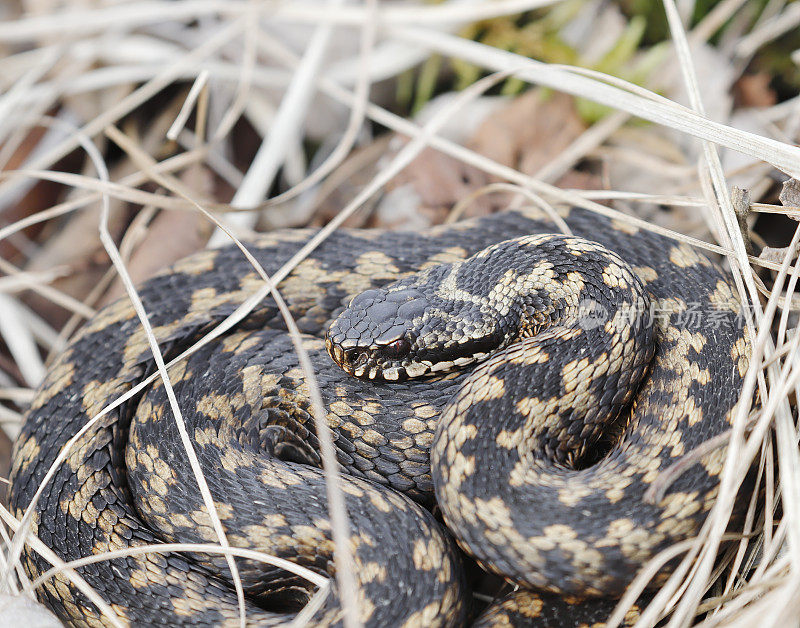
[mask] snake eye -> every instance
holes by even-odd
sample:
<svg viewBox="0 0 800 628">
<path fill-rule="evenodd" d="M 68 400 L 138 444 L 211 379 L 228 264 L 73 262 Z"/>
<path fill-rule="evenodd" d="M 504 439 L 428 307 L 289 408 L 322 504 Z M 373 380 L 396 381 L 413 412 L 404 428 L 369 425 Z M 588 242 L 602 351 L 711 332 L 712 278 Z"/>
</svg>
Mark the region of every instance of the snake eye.
<svg viewBox="0 0 800 628">
<path fill-rule="evenodd" d="M 359 362 L 365 359 L 366 353 L 362 349 L 358 348 L 354 348 L 345 350 L 345 358 L 348 363 L 355 366 Z"/>
<path fill-rule="evenodd" d="M 390 343 L 383 348 L 383 354 L 390 358 L 397 359 L 407 356 L 411 349 L 411 345 L 406 339 L 400 338 Z"/>
</svg>

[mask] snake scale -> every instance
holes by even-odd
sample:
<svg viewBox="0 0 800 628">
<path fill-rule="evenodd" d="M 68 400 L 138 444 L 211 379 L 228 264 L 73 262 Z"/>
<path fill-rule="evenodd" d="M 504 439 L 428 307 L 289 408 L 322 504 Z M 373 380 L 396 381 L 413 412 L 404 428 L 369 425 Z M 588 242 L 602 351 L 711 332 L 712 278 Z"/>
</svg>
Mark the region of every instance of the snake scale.
<svg viewBox="0 0 800 628">
<path fill-rule="evenodd" d="M 300 263 L 278 286 L 298 324 L 318 378 L 342 473 L 362 621 L 368 626 L 591 625 L 609 612 L 618 596 L 644 562 L 669 545 L 696 533 L 714 500 L 725 451 L 710 452 L 676 478 L 656 504 L 644 495 L 660 473 L 703 442 L 730 427 L 750 352 L 736 297 L 724 272 L 689 246 L 580 209 L 561 211 L 574 236 L 553 235 L 553 221 L 536 210 L 519 208 L 418 233 L 339 229 Z M 283 557 L 326 575 L 333 575 L 333 546 L 319 452 L 305 379 L 274 302 L 268 297 L 239 325 L 169 369 L 187 430 L 231 544 Z M 32 532 L 64 560 L 162 542 L 217 542 L 184 451 L 163 385 L 157 377 L 149 387 L 100 417 L 83 433 L 41 493 L 32 518 Z M 126 299 L 104 308 L 84 326 L 52 365 L 27 414 L 13 455 L 11 507 L 21 517 L 63 445 L 107 405 L 155 372 L 149 345 L 131 304 Z M 238 608 L 226 562 L 219 554 L 150 552 L 94 562 L 76 569 L 127 625 L 238 625 Z M 262 285 L 257 273 L 236 248 L 194 254 L 144 284 L 139 292 L 165 358 L 178 355 L 231 313 Z M 286 570 L 238 558 L 251 625 L 278 625 L 290 621 L 314 588 Z M 74 625 L 111 625 L 64 574 L 45 580 L 37 595 L 64 620 Z M 486 568 L 523 587 L 473 618 L 459 546 Z M 269 274 L 275 271 L 314 234 L 312 229 L 265 234 L 247 247 Z M 316 625 L 341 625 L 342 613 L 335 585 L 312 621 Z M 22 561 L 30 576 L 40 575 L 50 565 L 27 546 Z M 429 512 L 436 499 L 450 534 Z"/>
</svg>

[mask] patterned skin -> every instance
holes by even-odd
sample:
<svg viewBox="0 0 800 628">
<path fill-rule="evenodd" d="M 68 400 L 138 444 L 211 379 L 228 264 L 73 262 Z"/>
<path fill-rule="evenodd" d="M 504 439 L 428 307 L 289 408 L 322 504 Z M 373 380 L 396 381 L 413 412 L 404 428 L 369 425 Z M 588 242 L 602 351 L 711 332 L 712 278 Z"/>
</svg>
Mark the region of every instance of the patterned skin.
<svg viewBox="0 0 800 628">
<path fill-rule="evenodd" d="M 574 311 L 550 322 L 525 314 L 520 343 L 504 335 L 495 354 L 472 369 L 416 379 L 408 370 L 387 381 L 356 379 L 331 362 L 323 341 L 331 322 L 360 292 L 380 290 L 419 271 L 448 280 L 437 265 L 459 262 L 495 243 L 554 230 L 545 215 L 521 209 L 418 233 L 337 231 L 289 274 L 279 287 L 302 331 L 320 381 L 341 466 L 359 582 L 361 619 L 368 625 L 464 625 L 466 591 L 453 541 L 423 508 L 436 498 L 459 544 L 489 570 L 563 597 L 529 595 L 488 610 L 480 622 L 506 615 L 513 625 L 543 620 L 557 606 L 558 623 L 573 625 L 598 617 L 597 605 L 577 599 L 621 592 L 642 564 L 667 545 L 695 534 L 714 501 L 724 452 L 711 452 L 677 478 L 657 505 L 646 501 L 643 494 L 661 472 L 702 442 L 728 429 L 750 353 L 734 293 L 724 273 L 689 247 L 580 210 L 564 212 L 571 231 L 620 255 L 626 283 L 640 283 L 652 320 L 610 330 L 575 323 Z M 272 299 L 265 299 L 242 324 L 170 371 L 188 429 L 231 544 L 285 557 L 327 575 L 333 574 L 332 542 L 306 385 Z M 159 384 L 106 413 L 82 434 L 35 504 L 32 531 L 64 560 L 152 543 L 215 541 Z M 149 346 L 132 307 L 123 300 L 104 309 L 83 328 L 51 368 L 28 413 L 13 454 L 11 508 L 21 516 L 63 445 L 110 403 L 153 372 Z M 223 561 L 209 555 L 152 553 L 93 563 L 77 571 L 111 606 L 123 624 L 237 625 L 238 609 Z M 193 255 L 139 290 L 156 336 L 168 358 L 178 354 L 260 288 L 259 276 L 235 248 Z M 308 593 L 307 585 L 284 572 L 242 560 L 248 620 L 263 626 L 289 622 Z M 39 597 L 71 625 L 111 625 L 64 576 L 55 576 L 39 588 Z M 266 235 L 249 248 L 269 274 L 277 270 L 313 233 L 297 230 Z M 552 289 L 572 282 L 570 308 L 588 292 L 574 289 L 590 270 L 582 261 L 546 283 Z M 476 297 L 505 295 L 510 279 L 499 273 L 467 289 Z M 342 623 L 336 587 L 313 619 L 318 626 Z M 637 325 L 654 333 L 653 349 L 626 351 Z M 588 421 L 573 406 L 582 399 L 589 413 L 606 417 L 621 436 L 610 444 L 599 417 Z M 23 560 L 29 575 L 41 574 L 49 565 L 28 547 Z M 611 259 L 595 245 L 583 245 L 583 256 L 600 255 L 604 269 Z M 642 357 L 654 353 L 641 385 Z M 601 274 L 594 282 L 600 293 L 611 288 Z M 335 326 L 328 334 L 328 349 L 335 353 Z M 582 338 L 572 349 L 564 334 Z M 610 312 L 619 307 L 592 297 Z M 551 325 L 534 337 L 526 330 Z M 391 332 L 377 344 L 397 342 Z M 469 358 L 450 353 L 443 362 Z M 607 393 L 602 378 L 618 387 Z M 599 342 L 601 332 L 615 343 Z"/>
</svg>

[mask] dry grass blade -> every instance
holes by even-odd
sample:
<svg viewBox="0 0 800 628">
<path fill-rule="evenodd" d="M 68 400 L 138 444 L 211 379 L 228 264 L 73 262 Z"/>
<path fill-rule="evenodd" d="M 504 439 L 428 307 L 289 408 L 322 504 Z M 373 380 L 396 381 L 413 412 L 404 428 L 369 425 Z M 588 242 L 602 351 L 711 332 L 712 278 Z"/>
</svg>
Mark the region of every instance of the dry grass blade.
<svg viewBox="0 0 800 628">
<path fill-rule="evenodd" d="M 171 140 L 176 140 L 180 132 L 185 125 L 197 100 L 207 83 L 209 75 L 208 71 L 204 70 L 198 76 L 191 88 L 178 115 L 173 124 L 167 132 L 166 137 Z"/>
<path fill-rule="evenodd" d="M 714 144 L 706 139 L 703 143 L 704 157 L 712 178 L 716 198 L 710 198 L 710 207 L 718 209 L 716 215 L 727 231 L 725 243 L 732 244 L 735 253 L 734 278 L 741 297 L 747 302 L 746 293 L 742 285 L 743 278 L 758 311 L 759 307 L 758 294 L 749 271 L 744 243 L 736 222 L 729 193 L 724 181 L 721 162 Z M 684 80 L 687 86 L 692 108 L 702 116 L 705 112 L 700 96 L 698 84 L 685 32 L 673 0 L 664 0 L 664 5 Z M 715 557 L 729 518 L 729 511 L 717 508 L 716 524 L 707 538 L 693 577 L 697 584 L 709 581 Z M 701 585 L 687 588 L 669 622 L 670 628 L 686 625 L 694 614 L 706 589 Z M 745 423 L 740 413 L 739 422 L 734 424 L 726 454 L 726 469 L 723 473 L 723 478 L 732 476 L 730 468 L 737 460 Z"/>
<path fill-rule="evenodd" d="M 319 25 L 306 48 L 305 55 L 283 98 L 266 138 L 256 154 L 231 203 L 235 207 L 248 207 L 256 205 L 263 199 L 285 157 L 287 146 L 297 141 L 300 128 L 303 123 L 315 89 L 314 84 L 333 33 L 331 25 Z M 289 328 L 293 343 L 310 390 L 326 481 L 326 487 L 335 547 L 336 576 L 344 610 L 344 625 L 348 628 L 356 628 L 361 625 L 358 597 L 358 587 L 354 571 L 354 563 L 349 544 L 349 523 L 339 478 L 332 436 L 325 419 L 327 415 L 310 361 L 303 347 L 297 326 L 272 281 L 261 268 L 259 271 L 273 296 Z M 337 9 L 342 4 L 341 0 L 329 0 L 328 9 Z"/>
<path fill-rule="evenodd" d="M 44 366 L 40 358 L 35 341 L 28 327 L 23 322 L 20 309 L 15 301 L 9 296 L 0 294 L 0 334 L 5 342 L 27 384 L 36 385 L 44 377 Z"/>
<path fill-rule="evenodd" d="M 303 577 L 320 589 L 326 589 L 329 585 L 329 579 L 290 561 L 247 548 L 227 547 L 211 544 L 185 543 L 164 543 L 162 544 L 141 545 L 118 550 L 109 551 L 60 564 L 40 574 L 36 579 L 25 586 L 25 591 L 29 592 L 34 590 L 56 574 L 87 565 L 124 557 L 149 554 L 163 554 L 175 552 L 194 552 L 226 555 L 255 560 L 269 564 L 291 572 Z"/>
<path fill-rule="evenodd" d="M 196 479 L 208 514 L 215 532 L 222 547 L 229 548 L 230 546 L 215 504 L 206 480 L 200 467 L 196 452 L 190 438 L 157 340 L 154 335 L 145 310 L 107 226 L 108 220 L 108 210 L 107 197 L 104 197 L 103 211 L 100 224 L 100 236 L 104 246 L 120 276 L 145 332 L 161 379 L 163 383 L 181 440 Z M 246 624 L 246 615 L 244 591 L 235 561 L 231 555 L 226 556 L 239 603 L 240 624 L 243 628 Z"/>
<path fill-rule="evenodd" d="M 353 563 L 348 544 L 349 528 L 341 489 L 332 437 L 325 421 L 326 414 L 314 373 L 293 318 L 271 279 L 243 244 L 222 226 L 212 215 L 191 199 L 187 191 L 164 179 L 162 175 L 152 173 L 154 162 L 114 127 L 109 127 L 105 132 L 155 179 L 191 202 L 197 210 L 214 222 L 232 239 L 264 281 L 268 290 L 275 300 L 288 327 L 309 388 L 314 409 L 314 417 L 324 468 L 336 550 L 337 580 L 343 593 L 343 604 L 352 624 L 359 625 L 357 597 L 357 588 L 354 578 Z M 322 603 L 319 597 L 314 597 L 306 607 L 310 609 Z M 297 617 L 310 617 L 308 610 Z"/>
<path fill-rule="evenodd" d="M 252 161 L 248 170 L 231 203 L 233 207 L 247 209 L 257 206 L 264 198 L 286 156 L 288 147 L 298 143 L 300 130 L 304 122 L 315 91 L 315 83 L 333 34 L 332 24 L 320 24 L 307 44 L 304 57 L 293 76 L 274 118 L 270 124 L 268 133 Z M 249 216 L 243 215 L 235 218 L 235 224 L 241 226 L 253 226 Z M 210 242 L 210 246 L 217 246 L 226 241 L 225 236 L 217 232 Z M 343 0 L 329 0 L 328 11 L 338 9 Z"/>
<path fill-rule="evenodd" d="M 320 166 L 302 181 L 288 190 L 270 199 L 266 204 L 275 205 L 291 200 L 324 179 L 328 175 L 341 163 L 354 146 L 359 129 L 363 123 L 367 104 L 369 97 L 369 59 L 375 43 L 377 0 L 366 0 L 366 5 L 370 12 L 361 31 L 360 53 L 359 57 L 360 71 L 358 72 L 353 104 L 347 126 L 340 141 Z"/>
<path fill-rule="evenodd" d="M 793 30 L 800 21 L 797 3 L 724 0 L 709 10 L 682 0 L 663 0 L 672 44 L 689 106 L 677 104 L 675 85 L 654 74 L 639 86 L 638 68 L 663 61 L 644 39 L 635 41 L 629 66 L 591 65 L 576 42 L 579 23 L 586 15 L 615 12 L 620 30 L 631 27 L 630 15 L 617 12 L 617 3 L 541 0 L 446 0 L 440 3 L 345 3 L 338 0 L 272 3 L 249 0 L 145 0 L 132 3 L 63 3 L 34 12 L 0 24 L 0 169 L 0 206 L 11 206 L 38 187 L 70 187 L 72 196 L 46 202 L 44 211 L 21 211 L 0 226 L 0 240 L 16 257 L 0 260 L 0 334 L 4 340 L 0 376 L 0 428 L 13 436 L 45 370 L 43 356 L 59 351 L 82 319 L 93 316 L 116 272 L 120 275 L 147 334 L 157 371 L 100 410 L 62 448 L 19 522 L 0 509 L 11 532 L 0 531 L 5 547 L 0 561 L 5 591 L 33 591 L 48 579 L 75 584 L 115 626 L 115 612 L 76 572 L 88 564 L 151 552 L 204 552 L 224 556 L 233 575 L 244 624 L 244 598 L 234 559 L 248 558 L 288 569 L 319 588 L 291 625 L 307 625 L 330 596 L 331 580 L 262 553 L 230 547 L 183 425 L 166 370 L 233 328 L 271 294 L 287 324 L 308 387 L 324 470 L 335 551 L 336 577 L 348 626 L 358 626 L 360 613 L 347 514 L 323 401 L 298 330 L 276 286 L 338 227 L 373 198 L 380 210 L 368 217 L 380 225 L 384 187 L 397 185 L 397 175 L 429 146 L 485 177 L 455 204 L 447 220 L 458 220 L 467 208 L 482 212 L 488 193 L 510 195 L 512 207 L 529 202 L 548 213 L 559 231 L 570 232 L 552 205 L 571 204 L 726 258 L 752 332 L 753 356 L 731 430 L 679 458 L 654 481 L 646 498 L 658 502 L 678 475 L 719 446 L 727 450 L 719 497 L 698 536 L 665 550 L 642 569 L 608 621 L 614 627 L 667 560 L 679 564 L 642 614 L 637 626 L 779 626 L 795 620 L 800 606 L 800 460 L 796 422 L 796 398 L 800 393 L 800 334 L 797 329 L 800 230 L 784 229 L 782 244 L 758 257 L 747 252 L 728 188 L 747 187 L 756 201 L 743 209 L 760 224 L 752 242 L 773 244 L 760 225 L 800 217 L 798 203 L 770 204 L 777 170 L 800 176 L 800 96 L 769 105 L 770 90 L 759 83 L 767 105 L 734 106 L 735 115 L 723 118 L 706 64 L 709 49 L 741 79 L 760 70 L 758 49 Z M 144 546 L 63 563 L 30 532 L 31 519 L 42 492 L 88 429 L 161 377 L 219 544 Z M 213 245 L 234 241 L 263 280 L 251 296 L 179 356 L 165 363 L 128 273 L 137 238 L 158 211 L 189 211 L 219 225 Z M 461 108 L 508 76 L 508 85 L 539 84 L 612 109 L 580 135 L 585 123 L 545 164 L 530 168 L 483 156 L 478 145 L 448 139 L 445 123 L 461 114 Z M 300 196 L 322 181 L 328 191 L 353 179 L 338 167 L 357 142 L 380 126 L 409 140 L 385 159 L 389 143 L 372 146 L 383 159 L 331 221 L 270 277 L 224 225 L 240 225 L 242 233 L 267 225 L 321 223 L 334 211 Z M 394 114 L 377 82 L 408 70 L 432 53 L 453 58 L 452 68 L 474 65 L 473 81 L 485 70 L 495 73 L 471 85 L 424 125 Z M 87 296 L 62 288 L 83 270 L 67 261 L 43 269 L 29 266 L 53 225 L 42 225 L 101 203 L 100 238 L 113 262 Z M 503 49 L 479 42 L 499 16 L 507 38 L 524 22 L 555 29 L 561 50 L 574 47 L 576 56 L 541 54 L 576 66 L 539 62 L 520 54 L 541 32 L 526 29 L 524 44 Z M 744 476 L 754 470 L 765 490 L 750 494 L 740 535 L 725 531 Z M 27 581 L 19 558 L 24 543 L 54 565 L 32 583 Z M 329 98 L 340 106 L 322 141 L 313 130 L 318 105 Z M 59 306 L 73 317 L 65 326 L 37 313 L 29 294 Z M 127 214 L 128 231 L 113 234 L 107 225 L 110 199 Z M 160 123 L 139 123 L 163 92 L 177 94 L 158 114 Z M 107 174 L 103 160 L 109 140 L 116 145 L 107 156 L 123 161 L 125 169 Z M 321 165 L 309 172 L 306 146 L 320 146 Z M 79 152 L 90 156 L 84 167 L 54 165 Z M 565 186 L 609 189 L 560 189 L 551 183 L 578 170 L 585 178 L 560 179 Z M 205 187 L 202 195 L 190 189 L 187 167 Z M 56 132 L 66 122 L 81 131 Z M 188 151 L 157 161 L 180 146 Z M 626 124 L 634 116 L 655 124 Z M 274 186 L 286 191 L 264 201 Z M 619 183 L 635 170 L 635 184 Z M 749 407 L 756 391 L 761 407 Z M 800 63 L 798 52 L 785 60 Z"/>
<path fill-rule="evenodd" d="M 25 535 L 25 541 L 33 550 L 39 554 L 52 565 L 63 568 L 63 572 L 69 579 L 100 611 L 104 617 L 108 619 L 109 623 L 116 628 L 124 628 L 117 615 L 100 595 L 72 568 L 65 566 L 65 562 L 61 559 L 48 547 L 28 531 Z M 24 520 L 18 521 L 4 506 L 0 505 L 0 520 L 14 532 L 14 539 L 18 537 L 25 524 Z M 6 573 L 17 568 L 17 560 L 10 551 L 7 555 L 7 564 L 3 567 Z M 13 540 L 10 548 L 13 550 Z M 4 583 L 5 588 L 10 586 Z M 8 580 L 8 575 L 4 580 Z"/>
<path fill-rule="evenodd" d="M 520 79 L 592 100 L 615 109 L 620 109 L 638 117 L 679 130 L 758 158 L 795 177 L 800 177 L 800 149 L 765 137 L 752 134 L 711 121 L 680 106 L 665 103 L 654 94 L 648 99 L 633 93 L 627 93 L 613 86 L 566 72 L 558 68 L 474 42 L 432 31 L 416 28 L 399 27 L 390 29 L 391 34 L 409 43 L 425 46 L 444 54 L 461 58 L 496 71 L 511 71 Z"/>
<path fill-rule="evenodd" d="M 546 212 L 560 232 L 567 235 L 573 235 L 571 230 L 564 220 L 558 213 L 555 208 L 540 196 L 529 190 L 523 187 L 515 185 L 502 183 L 496 183 L 487 185 L 476 190 L 471 194 L 465 197 L 454 206 L 448 216 L 448 222 L 454 222 L 460 219 L 466 208 L 481 196 L 499 191 L 515 193 L 521 197 L 527 199 L 536 206 Z"/>
<path fill-rule="evenodd" d="M 245 25 L 243 22 L 233 22 L 225 27 L 198 47 L 161 72 L 155 77 L 84 126 L 81 130 L 83 136 L 92 137 L 101 132 L 107 125 L 112 124 L 162 90 L 179 76 L 186 69 L 227 43 L 239 34 Z M 82 144 L 73 134 L 44 155 L 30 162 L 27 166 L 32 169 L 47 168 Z M 14 183 L 0 184 L 0 195 L 16 188 Z"/>
</svg>

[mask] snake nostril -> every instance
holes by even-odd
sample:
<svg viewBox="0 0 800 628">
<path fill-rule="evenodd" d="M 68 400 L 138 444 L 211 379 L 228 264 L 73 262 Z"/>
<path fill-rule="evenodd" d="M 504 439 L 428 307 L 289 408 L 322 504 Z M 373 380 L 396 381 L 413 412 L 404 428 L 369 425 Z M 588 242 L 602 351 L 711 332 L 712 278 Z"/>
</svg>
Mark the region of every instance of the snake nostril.
<svg viewBox="0 0 800 628">
<path fill-rule="evenodd" d="M 361 350 L 357 348 L 354 348 L 345 350 L 345 359 L 347 363 L 354 364 L 359 359 L 362 354 Z"/>
</svg>

